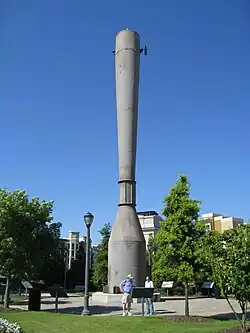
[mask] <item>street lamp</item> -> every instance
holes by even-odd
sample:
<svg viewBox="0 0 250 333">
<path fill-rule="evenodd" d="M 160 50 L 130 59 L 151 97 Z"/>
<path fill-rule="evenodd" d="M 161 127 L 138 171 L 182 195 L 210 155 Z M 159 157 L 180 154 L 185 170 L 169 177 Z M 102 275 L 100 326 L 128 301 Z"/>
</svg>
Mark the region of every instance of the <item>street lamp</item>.
<svg viewBox="0 0 250 333">
<path fill-rule="evenodd" d="M 147 245 L 148 253 L 148 260 L 149 272 L 149 276 L 151 280 L 152 277 L 152 270 L 151 255 L 152 245 L 150 244 Z"/>
<path fill-rule="evenodd" d="M 88 290 L 89 282 L 89 267 L 90 247 L 90 228 L 93 222 L 94 218 L 94 216 L 90 213 L 88 212 L 84 217 L 85 224 L 87 229 L 86 247 L 85 272 L 85 281 L 84 300 L 84 308 L 82 312 L 82 315 L 90 315 L 89 304 L 89 294 Z"/>
</svg>

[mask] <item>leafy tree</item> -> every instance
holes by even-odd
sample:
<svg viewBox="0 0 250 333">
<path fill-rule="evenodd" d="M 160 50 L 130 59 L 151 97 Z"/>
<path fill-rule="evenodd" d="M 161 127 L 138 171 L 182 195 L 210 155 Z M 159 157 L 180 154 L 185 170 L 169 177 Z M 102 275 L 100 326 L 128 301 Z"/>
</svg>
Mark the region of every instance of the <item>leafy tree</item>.
<svg viewBox="0 0 250 333">
<path fill-rule="evenodd" d="M 56 246 L 53 247 L 51 252 L 44 261 L 41 267 L 36 275 L 37 275 L 37 279 L 40 280 L 44 281 L 46 286 L 51 286 L 55 284 L 63 284 L 64 280 L 65 270 L 65 258 L 64 243 L 63 245 L 61 240 L 56 248 Z M 57 224 L 56 225 L 51 227 L 59 228 L 58 229 L 59 233 L 60 236 L 60 226 L 61 225 Z M 59 240 L 59 236 L 56 236 L 56 239 Z"/>
<path fill-rule="evenodd" d="M 152 277 L 152 255 L 154 252 L 155 248 L 154 242 L 154 238 L 152 234 L 150 234 L 148 240 L 148 242 L 146 251 L 146 255 L 147 273 L 147 277 L 148 275 L 151 279 Z"/>
<path fill-rule="evenodd" d="M 102 290 L 104 286 L 106 286 L 108 282 L 108 244 L 111 233 L 111 224 L 106 222 L 104 226 L 99 232 L 102 238 L 100 243 L 97 248 L 93 262 L 93 275 L 92 279 L 94 284 L 98 290 Z"/>
<path fill-rule="evenodd" d="M 37 198 L 29 199 L 26 192 L 18 190 L 11 192 L 1 188 L 0 193 L 0 273 L 6 277 L 6 288 L 4 306 L 8 308 L 9 292 L 11 278 L 28 279 L 36 278 L 40 273 L 44 263 L 52 259 L 59 246 L 60 227 L 61 223 L 52 223 L 52 217 L 53 201 L 41 201 Z"/>
<path fill-rule="evenodd" d="M 201 238 L 200 243 L 200 260 L 202 260 L 211 267 L 213 281 L 215 282 L 220 289 L 222 294 L 225 298 L 236 317 L 241 322 L 242 328 L 242 332 L 246 332 L 246 324 L 247 304 L 250 300 L 250 225 L 240 225 L 235 229 L 226 231 L 222 234 L 215 232 L 209 232 L 206 236 Z M 230 301 L 229 297 L 232 294 L 239 303 L 242 312 L 241 321 Z"/>
<path fill-rule="evenodd" d="M 185 288 L 185 315 L 189 317 L 189 309 L 188 290 L 189 284 L 194 282 L 195 278 L 195 274 L 199 269 L 196 262 L 196 250 L 195 245 L 197 241 L 205 232 L 205 228 L 204 223 L 198 221 L 200 206 L 200 201 L 190 199 L 190 187 L 186 175 L 181 175 L 178 180 L 175 187 L 172 188 L 164 200 L 165 206 L 162 214 L 167 218 L 161 224 L 161 226 L 154 240 L 157 249 L 153 257 L 153 278 L 156 284 L 159 288 L 163 281 L 170 280 L 184 284 Z"/>
<path fill-rule="evenodd" d="M 76 255 L 76 259 L 72 262 L 70 270 L 69 270 L 67 275 L 68 279 L 68 282 L 71 288 L 74 288 L 75 285 L 80 284 L 84 284 L 85 282 L 85 268 L 86 248 L 86 242 L 82 240 L 79 244 L 79 247 Z"/>
</svg>

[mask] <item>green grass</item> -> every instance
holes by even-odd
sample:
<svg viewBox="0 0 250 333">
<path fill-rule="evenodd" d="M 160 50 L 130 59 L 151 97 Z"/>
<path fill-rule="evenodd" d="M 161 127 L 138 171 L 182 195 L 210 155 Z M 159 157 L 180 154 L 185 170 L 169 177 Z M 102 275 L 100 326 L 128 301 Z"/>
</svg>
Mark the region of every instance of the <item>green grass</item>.
<svg viewBox="0 0 250 333">
<path fill-rule="evenodd" d="M 239 324 L 233 320 L 211 320 L 210 322 L 200 323 L 187 323 L 189 324 L 168 322 L 165 318 L 157 317 L 137 317 L 103 316 L 83 317 L 75 315 L 65 314 L 58 314 L 46 312 L 25 312 L 0 313 L 0 317 L 5 318 L 10 322 L 17 322 L 23 329 L 25 333 L 42 333 L 46 332 L 51 333 L 78 333 L 82 332 L 89 333 L 135 333 L 139 332 L 150 333 L 186 333 L 214 333 L 224 328 L 236 327 Z"/>
</svg>

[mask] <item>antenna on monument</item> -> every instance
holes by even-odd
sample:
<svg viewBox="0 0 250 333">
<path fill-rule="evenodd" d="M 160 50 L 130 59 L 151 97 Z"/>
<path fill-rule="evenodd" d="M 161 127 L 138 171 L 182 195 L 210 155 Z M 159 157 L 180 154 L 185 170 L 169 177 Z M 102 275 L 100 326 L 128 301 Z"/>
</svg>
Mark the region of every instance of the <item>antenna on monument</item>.
<svg viewBox="0 0 250 333">
<path fill-rule="evenodd" d="M 145 57 L 146 56 L 148 52 L 148 49 L 146 44 L 145 43 L 145 47 L 140 49 L 140 54 L 144 52 Z"/>
</svg>

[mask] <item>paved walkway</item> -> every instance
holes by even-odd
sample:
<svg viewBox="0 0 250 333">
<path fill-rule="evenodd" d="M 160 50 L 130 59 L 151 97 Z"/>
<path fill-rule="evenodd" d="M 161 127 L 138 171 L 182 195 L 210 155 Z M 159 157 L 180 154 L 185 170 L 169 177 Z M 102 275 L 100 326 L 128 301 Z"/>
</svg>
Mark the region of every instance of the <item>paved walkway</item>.
<svg viewBox="0 0 250 333">
<path fill-rule="evenodd" d="M 225 299 L 203 298 L 198 299 L 192 299 L 189 301 L 190 309 L 190 315 L 195 316 L 208 316 L 229 317 L 233 317 L 232 311 L 227 303 Z M 184 315 L 184 300 L 179 299 L 179 300 L 170 299 L 165 302 L 160 302 L 154 303 L 155 311 L 155 315 Z M 83 309 L 83 297 L 71 297 L 59 300 L 59 312 L 76 314 L 80 315 Z M 98 304 L 93 304 L 90 297 L 90 310 L 93 315 L 121 315 L 122 311 L 121 304 L 113 303 L 108 305 Z M 47 298 L 42 300 L 41 310 L 46 311 L 54 311 L 55 307 L 55 300 L 52 298 Z M 141 304 L 133 303 L 132 308 L 133 315 L 141 315 Z M 16 305 L 11 306 L 13 307 L 17 307 L 27 311 L 27 301 L 21 301 Z M 232 303 L 238 313 L 240 312 L 239 304 L 232 299 Z"/>
</svg>

